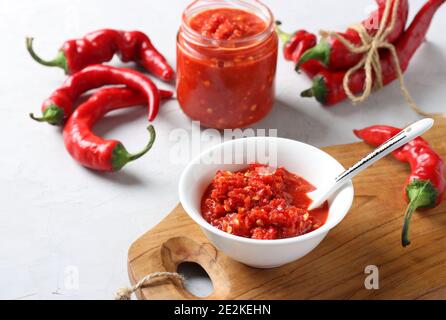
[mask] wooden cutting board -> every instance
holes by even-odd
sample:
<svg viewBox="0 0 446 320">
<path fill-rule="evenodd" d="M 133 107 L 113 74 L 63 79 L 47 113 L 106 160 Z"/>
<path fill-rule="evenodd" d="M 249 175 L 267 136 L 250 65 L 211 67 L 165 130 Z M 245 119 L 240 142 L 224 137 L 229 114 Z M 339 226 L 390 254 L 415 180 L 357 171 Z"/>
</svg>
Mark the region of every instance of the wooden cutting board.
<svg viewBox="0 0 446 320">
<path fill-rule="evenodd" d="M 409 173 L 408 166 L 389 157 L 374 165 L 354 180 L 355 196 L 353 207 L 344 220 L 334 228 L 316 249 L 300 260 L 279 268 L 268 270 L 250 268 L 231 259 L 214 248 L 205 237 L 198 226 L 189 218 L 179 204 L 162 222 L 133 243 L 128 252 L 128 269 L 132 285 L 149 273 L 161 271 L 175 272 L 181 262 L 196 262 L 204 268 L 213 282 L 214 291 L 207 299 L 438 299 L 446 299 L 446 200 L 436 209 L 415 214 L 411 226 L 411 245 L 404 249 L 401 245 L 401 226 L 406 204 L 402 196 L 402 187 Z M 181 286 L 167 279 L 160 279 L 136 293 L 139 299 L 197 299 Z M 372 149 L 363 143 L 328 147 L 323 149 L 348 167 Z M 425 137 L 442 156 L 446 159 L 446 118 L 437 117 L 436 125 Z M 378 266 L 380 290 L 366 290 L 364 283 L 366 277 L 365 268 L 370 265 Z"/>
</svg>

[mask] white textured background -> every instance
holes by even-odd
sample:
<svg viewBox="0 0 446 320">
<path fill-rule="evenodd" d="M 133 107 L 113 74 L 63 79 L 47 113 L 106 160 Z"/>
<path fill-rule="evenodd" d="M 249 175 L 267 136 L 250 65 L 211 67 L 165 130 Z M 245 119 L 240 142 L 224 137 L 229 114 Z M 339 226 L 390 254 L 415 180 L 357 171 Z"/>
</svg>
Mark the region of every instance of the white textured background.
<svg viewBox="0 0 446 320">
<path fill-rule="evenodd" d="M 170 146 L 169 134 L 173 128 L 190 129 L 190 123 L 174 100 L 164 105 L 156 124 L 159 139 L 150 154 L 115 174 L 98 174 L 84 169 L 75 163 L 65 151 L 59 129 L 30 121 L 28 112 L 39 112 L 41 103 L 64 79 L 63 71 L 42 67 L 33 62 L 25 50 L 24 39 L 27 35 L 35 37 L 36 50 L 44 57 L 51 57 L 65 39 L 82 36 L 86 32 L 105 27 L 125 29 L 139 29 L 148 33 L 153 41 L 173 64 L 175 60 L 175 38 L 182 12 L 188 1 L 169 0 L 157 1 L 117 0 L 63 1 L 1 0 L 0 5 L 0 247 L 0 299 L 38 298 L 55 299 L 82 298 L 110 299 L 117 288 L 128 283 L 126 267 L 127 249 L 136 238 L 159 222 L 178 202 L 177 183 L 184 164 L 172 164 L 168 162 Z M 351 129 L 379 123 L 401 126 L 418 118 L 405 104 L 395 83 L 372 96 L 368 102 L 358 107 L 345 103 L 329 110 L 322 109 L 315 101 L 299 99 L 299 93 L 310 85 L 309 80 L 294 73 L 292 65 L 285 62 L 281 55 L 278 72 L 277 102 L 273 112 L 257 128 L 278 128 L 279 136 L 291 138 L 321 146 L 355 141 Z M 444 111 L 446 74 L 446 8 L 441 8 L 428 35 L 428 41 L 415 56 L 405 78 L 415 100 L 427 111 Z M 330 1 L 326 0 L 265 0 L 277 17 L 283 21 L 285 30 L 304 28 L 314 32 L 321 28 L 340 30 L 365 16 L 373 0 Z M 134 109 L 117 116 L 112 114 L 98 126 L 96 132 L 107 137 L 120 139 L 131 150 L 139 150 L 147 141 L 145 109 Z M 424 0 L 410 0 L 412 17 Z M 78 289 L 69 281 L 78 272 Z"/>
</svg>

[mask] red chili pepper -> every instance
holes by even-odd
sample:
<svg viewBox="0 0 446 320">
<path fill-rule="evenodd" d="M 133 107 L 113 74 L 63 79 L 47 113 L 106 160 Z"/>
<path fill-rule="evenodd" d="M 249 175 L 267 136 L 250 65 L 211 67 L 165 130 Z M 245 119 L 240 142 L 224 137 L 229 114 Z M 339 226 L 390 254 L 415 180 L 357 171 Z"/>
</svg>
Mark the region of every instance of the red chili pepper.
<svg viewBox="0 0 446 320">
<path fill-rule="evenodd" d="M 157 50 L 153 45 L 147 35 L 139 31 L 132 31 L 128 32 L 110 29 L 103 29 L 89 33 L 81 39 L 77 39 L 66 41 L 61 48 L 56 58 L 50 61 L 46 61 L 40 58 L 34 51 L 32 46 L 33 38 L 26 38 L 27 48 L 34 60 L 43 65 L 63 68 L 67 74 L 72 74 L 77 72 L 90 65 L 103 63 L 111 60 L 117 52 L 123 62 L 133 61 L 140 64 L 148 71 L 160 78 L 167 81 L 171 80 L 174 75 L 174 71 L 163 56 Z"/>
<path fill-rule="evenodd" d="M 63 133 L 65 146 L 72 157 L 82 165 L 91 169 L 102 171 L 116 171 L 120 169 L 129 162 L 138 159 L 150 150 L 155 140 L 155 132 L 153 126 L 147 127 L 150 134 L 150 140 L 146 147 L 140 152 L 135 154 L 130 154 L 120 142 L 115 140 L 107 140 L 97 136 L 91 130 L 94 124 L 110 111 L 146 103 L 146 97 L 142 94 L 127 88 L 113 87 L 115 88 L 105 88 L 98 91 L 76 109 L 65 125 Z"/>
<path fill-rule="evenodd" d="M 317 38 L 314 34 L 310 33 L 305 30 L 299 30 L 293 34 L 286 33 L 280 29 L 281 22 L 276 20 L 276 31 L 282 42 L 284 42 L 284 46 L 283 51 L 285 59 L 296 63 L 305 52 L 309 49 L 315 46 L 317 42 Z M 320 71 L 325 68 L 319 61 L 314 60 L 310 60 L 310 61 L 303 63 L 300 69 L 303 71 L 311 78 L 317 74 Z"/>
<path fill-rule="evenodd" d="M 43 116 L 37 119 L 33 114 L 29 114 L 34 120 L 42 122 L 47 122 L 54 125 L 59 125 L 63 124 L 64 120 L 67 120 L 73 111 L 75 102 L 81 95 L 87 91 L 107 85 L 126 85 L 131 88 L 144 93 L 147 100 L 149 109 L 148 116 L 149 121 L 153 121 L 158 112 L 160 99 L 160 94 L 165 97 L 171 97 L 173 92 L 167 91 L 163 91 L 159 92 L 152 80 L 139 72 L 133 70 L 102 65 L 93 65 L 86 68 L 68 78 L 62 87 L 53 92 L 49 98 L 42 104 L 42 110 Z"/>
<path fill-rule="evenodd" d="M 405 214 L 402 235 L 402 243 L 404 247 L 410 244 L 408 233 L 410 221 L 413 213 L 416 209 L 431 208 L 439 205 L 443 199 L 446 188 L 444 161 L 431 147 L 423 138 L 417 138 L 392 153 L 397 160 L 404 162 L 408 162 L 411 168 L 411 174 L 408 179 L 404 189 L 404 193 L 406 200 L 409 204 Z M 374 126 L 360 130 L 354 130 L 356 136 L 372 146 L 378 146 L 399 133 L 401 129 L 388 126 Z"/>
<path fill-rule="evenodd" d="M 292 34 L 286 33 L 282 31 L 280 27 L 283 23 L 280 21 L 276 21 L 276 32 L 281 40 L 284 44 L 283 49 L 284 56 L 286 60 L 289 60 L 295 62 L 296 56 L 296 51 L 299 52 L 302 46 L 302 41 L 308 38 L 313 43 L 312 48 L 316 43 L 316 36 L 310 33 L 305 30 L 299 30 Z"/>
<path fill-rule="evenodd" d="M 350 52 L 339 39 L 332 37 L 327 40 L 322 40 L 319 44 L 305 52 L 299 60 L 297 64 L 297 70 L 303 63 L 314 59 L 322 62 L 325 66 L 331 70 L 343 70 L 351 68 L 361 60 L 362 55 Z M 394 29 L 387 38 L 388 42 L 393 43 L 399 38 L 404 31 L 408 15 L 409 9 L 408 0 L 400 0 L 398 5 L 396 21 Z M 362 22 L 369 35 L 375 35 L 383 18 L 386 5 L 386 0 L 376 0 L 378 7 L 377 11 L 373 12 L 368 19 Z M 362 42 L 357 30 L 350 28 L 344 33 L 338 33 L 352 43 L 359 46 Z M 393 0 L 391 13 L 396 2 Z M 389 26 L 391 19 L 388 19 Z"/>
<path fill-rule="evenodd" d="M 437 10 L 446 0 L 428 0 L 426 4 L 420 10 L 407 30 L 395 44 L 395 46 L 402 72 L 405 72 L 411 59 L 424 40 L 433 18 Z M 345 75 L 345 71 L 332 72 L 328 70 L 321 70 L 313 79 L 313 85 L 311 89 L 302 92 L 301 97 L 314 97 L 321 103 L 327 106 L 336 104 L 346 99 L 347 96 L 343 87 L 343 79 Z M 381 56 L 380 60 L 381 64 L 383 84 L 386 85 L 398 78 L 395 65 L 392 57 L 389 52 L 384 52 Z M 365 71 L 361 69 L 352 74 L 349 82 L 349 86 L 352 92 L 356 94 L 362 92 L 364 88 L 365 78 Z"/>
</svg>

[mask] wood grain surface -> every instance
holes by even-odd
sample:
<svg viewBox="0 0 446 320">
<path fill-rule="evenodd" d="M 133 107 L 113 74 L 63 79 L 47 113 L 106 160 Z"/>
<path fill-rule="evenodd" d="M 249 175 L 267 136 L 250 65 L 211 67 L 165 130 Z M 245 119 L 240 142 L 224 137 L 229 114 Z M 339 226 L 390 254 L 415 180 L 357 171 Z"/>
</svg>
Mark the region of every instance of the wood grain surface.
<svg viewBox="0 0 446 320">
<path fill-rule="evenodd" d="M 401 226 L 406 204 L 402 196 L 402 188 L 409 173 L 408 166 L 395 160 L 388 156 L 354 179 L 355 197 L 352 209 L 338 226 L 334 228 L 316 249 L 300 260 L 279 268 L 268 270 L 250 268 L 231 259 L 214 248 L 205 237 L 198 226 L 189 218 L 179 204 L 161 223 L 134 242 L 129 249 L 128 260 L 129 277 L 132 284 L 147 274 L 159 271 L 175 272 L 179 263 L 187 261 L 199 263 L 208 273 L 213 283 L 214 291 L 207 299 L 435 299 L 446 299 L 446 201 L 433 210 L 415 213 L 410 230 L 412 243 L 407 249 L 401 246 Z M 197 299 L 179 284 L 167 279 L 161 279 L 137 292 L 138 299 Z M 371 148 L 363 143 L 328 147 L 324 149 L 347 167 L 369 152 Z M 436 117 L 436 125 L 425 137 L 442 156 L 446 158 L 446 118 Z M 376 265 L 379 269 L 379 290 L 365 290 L 364 281 L 367 276 L 364 271 L 367 265 Z"/>
</svg>

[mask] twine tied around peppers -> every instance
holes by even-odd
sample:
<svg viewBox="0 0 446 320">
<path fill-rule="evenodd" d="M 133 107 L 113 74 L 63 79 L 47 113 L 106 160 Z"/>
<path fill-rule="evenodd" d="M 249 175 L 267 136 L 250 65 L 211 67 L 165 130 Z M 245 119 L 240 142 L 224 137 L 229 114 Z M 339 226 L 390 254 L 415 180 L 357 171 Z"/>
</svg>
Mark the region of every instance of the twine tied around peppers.
<svg viewBox="0 0 446 320">
<path fill-rule="evenodd" d="M 354 104 L 363 102 L 371 95 L 373 87 L 373 74 L 375 77 L 375 87 L 380 90 L 383 86 L 382 72 L 380 60 L 379 49 L 385 49 L 389 50 L 392 56 L 394 63 L 401 90 L 407 102 L 412 109 L 419 114 L 424 116 L 429 115 L 419 107 L 412 98 L 405 84 L 403 74 L 397 52 L 395 46 L 385 40 L 395 27 L 400 0 L 395 0 L 392 11 L 392 0 L 387 0 L 382 19 L 377 33 L 373 36 L 369 35 L 365 27 L 361 23 L 350 27 L 357 31 L 362 41 L 362 45 L 358 46 L 337 33 L 332 31 L 321 30 L 320 34 L 322 38 L 335 37 L 351 52 L 357 54 L 363 54 L 363 58 L 354 66 L 347 71 L 343 79 L 343 87 L 348 97 Z M 350 79 L 353 73 L 361 69 L 362 67 L 365 71 L 365 82 L 363 94 L 357 97 L 351 90 L 349 86 Z M 389 26 L 385 27 L 391 18 Z"/>
<path fill-rule="evenodd" d="M 133 286 L 131 287 L 122 288 L 118 289 L 115 295 L 115 300 L 131 300 L 131 296 L 134 292 L 143 287 L 149 284 L 150 281 L 156 278 L 168 278 L 174 280 L 178 280 L 182 285 L 185 281 L 185 278 L 181 275 L 177 273 L 167 272 L 156 272 L 147 275 L 144 277 Z"/>
</svg>

